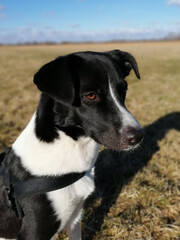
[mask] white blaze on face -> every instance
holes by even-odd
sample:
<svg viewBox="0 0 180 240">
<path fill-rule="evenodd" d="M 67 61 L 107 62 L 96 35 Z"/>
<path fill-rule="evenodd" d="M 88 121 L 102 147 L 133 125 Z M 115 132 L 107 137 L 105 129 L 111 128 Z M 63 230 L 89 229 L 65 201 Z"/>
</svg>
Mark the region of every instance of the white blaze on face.
<svg viewBox="0 0 180 240">
<path fill-rule="evenodd" d="M 119 115 L 121 116 L 123 125 L 123 128 L 127 126 L 132 127 L 136 129 L 141 129 L 141 127 L 139 123 L 138 122 L 128 110 L 119 103 L 115 94 L 112 87 L 110 81 L 109 84 L 110 94 L 116 106 L 119 111 Z"/>
</svg>

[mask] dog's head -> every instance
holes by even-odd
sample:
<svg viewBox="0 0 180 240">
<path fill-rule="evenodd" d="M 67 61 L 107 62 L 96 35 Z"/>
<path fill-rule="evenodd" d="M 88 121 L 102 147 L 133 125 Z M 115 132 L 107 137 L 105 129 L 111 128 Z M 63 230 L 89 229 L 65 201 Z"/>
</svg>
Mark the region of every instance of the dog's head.
<svg viewBox="0 0 180 240">
<path fill-rule="evenodd" d="M 42 67 L 34 76 L 34 82 L 40 90 L 54 100 L 53 111 L 55 113 L 56 125 L 59 129 L 72 128 L 81 129 L 86 136 L 89 136 L 99 143 L 104 145 L 109 148 L 119 150 L 127 150 L 136 147 L 141 141 L 144 134 L 140 125 L 126 108 L 125 105 L 125 100 L 127 88 L 127 83 L 125 79 L 129 74 L 132 68 L 139 79 L 140 77 L 137 64 L 135 59 L 131 54 L 117 50 L 101 53 L 93 52 L 84 52 L 74 53 L 66 56 L 60 57 Z"/>
</svg>

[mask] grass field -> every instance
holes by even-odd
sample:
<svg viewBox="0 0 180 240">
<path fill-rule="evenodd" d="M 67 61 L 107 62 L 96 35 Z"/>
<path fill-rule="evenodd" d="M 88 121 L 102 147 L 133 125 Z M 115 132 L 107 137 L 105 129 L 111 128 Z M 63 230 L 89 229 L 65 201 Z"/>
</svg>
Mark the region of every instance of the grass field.
<svg viewBox="0 0 180 240">
<path fill-rule="evenodd" d="M 128 79 L 129 87 L 126 104 L 129 109 L 145 129 L 146 135 L 143 144 L 136 152 L 127 154 L 104 150 L 103 149 L 99 155 L 95 170 L 96 192 L 86 201 L 82 224 L 83 239 L 88 240 L 94 239 L 99 240 L 171 240 L 180 239 L 180 117 L 180 42 L 132 43 L 110 44 L 88 44 L 45 46 L 0 47 L 0 150 L 12 143 L 27 124 L 37 105 L 40 94 L 32 82 L 33 75 L 42 65 L 58 56 L 72 52 L 86 50 L 103 51 L 113 49 L 119 49 L 128 51 L 134 55 L 138 62 L 142 80 L 137 80 L 132 72 Z M 67 239 L 63 234 L 57 239 Z"/>
</svg>

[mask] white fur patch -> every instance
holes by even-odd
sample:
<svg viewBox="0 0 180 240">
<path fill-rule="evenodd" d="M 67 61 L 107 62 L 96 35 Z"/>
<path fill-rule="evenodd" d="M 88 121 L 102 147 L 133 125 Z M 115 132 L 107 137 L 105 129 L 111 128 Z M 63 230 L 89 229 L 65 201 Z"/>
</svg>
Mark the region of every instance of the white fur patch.
<svg viewBox="0 0 180 240">
<path fill-rule="evenodd" d="M 36 137 L 35 132 L 35 113 L 30 122 L 12 146 L 16 154 L 21 158 L 22 164 L 30 173 L 40 176 L 45 175 L 52 175 L 54 176 L 72 172 L 81 172 L 89 170 L 93 166 L 95 161 L 97 157 L 99 145 L 95 141 L 89 137 L 81 137 L 76 141 L 70 137 L 66 135 L 63 131 L 59 131 L 59 138 L 52 143 L 48 143 L 41 141 Z"/>
<path fill-rule="evenodd" d="M 115 92 L 114 94 L 110 81 L 109 83 L 109 87 L 111 96 L 114 101 L 115 104 L 120 113 L 120 114 L 122 117 L 123 127 L 130 126 L 136 128 L 141 128 L 140 124 L 138 122 L 133 116 L 127 109 L 120 105 L 116 97 Z"/>
<path fill-rule="evenodd" d="M 68 229 L 73 228 L 74 225 L 78 223 L 78 220 L 80 223 L 81 212 L 83 205 L 84 200 L 94 191 L 94 183 L 92 175 L 88 172 L 87 171 L 86 175 L 75 183 L 65 188 L 56 191 L 50 192 L 47 194 L 49 199 L 52 201 L 53 208 L 54 208 L 57 215 L 57 218 L 61 220 L 61 231 L 63 228 Z"/>
</svg>

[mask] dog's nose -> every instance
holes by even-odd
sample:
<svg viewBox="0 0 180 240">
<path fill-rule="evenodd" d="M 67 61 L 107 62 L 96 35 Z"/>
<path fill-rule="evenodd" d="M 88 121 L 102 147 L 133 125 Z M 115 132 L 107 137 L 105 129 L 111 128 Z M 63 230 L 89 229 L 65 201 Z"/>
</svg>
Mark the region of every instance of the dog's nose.
<svg viewBox="0 0 180 240">
<path fill-rule="evenodd" d="M 136 129 L 131 127 L 126 127 L 126 129 L 124 131 L 124 140 L 128 145 L 133 146 L 139 143 L 140 143 L 144 136 L 144 130 L 141 128 Z"/>
</svg>

